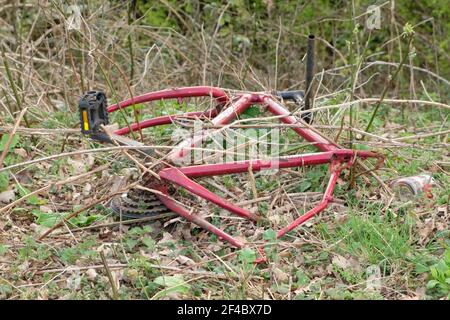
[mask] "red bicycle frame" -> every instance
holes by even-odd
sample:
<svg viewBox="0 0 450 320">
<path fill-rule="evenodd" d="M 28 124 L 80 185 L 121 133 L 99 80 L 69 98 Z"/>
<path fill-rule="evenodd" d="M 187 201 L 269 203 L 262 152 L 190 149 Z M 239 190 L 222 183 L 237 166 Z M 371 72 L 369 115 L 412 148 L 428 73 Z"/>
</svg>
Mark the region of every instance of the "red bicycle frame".
<svg viewBox="0 0 450 320">
<path fill-rule="evenodd" d="M 330 163 L 330 177 L 322 199 L 316 206 L 276 233 L 278 239 L 321 212 L 326 209 L 333 198 L 333 193 L 336 183 L 341 171 L 354 163 L 355 159 L 378 158 L 382 156 L 374 152 L 346 149 L 342 149 L 310 127 L 305 122 L 291 114 L 288 109 L 274 99 L 272 95 L 267 93 L 243 93 L 231 98 L 220 88 L 202 86 L 204 87 L 190 87 L 171 89 L 148 93 L 110 106 L 106 109 L 110 113 L 140 103 L 144 103 L 157 100 L 190 98 L 204 96 L 209 96 L 216 100 L 217 107 L 204 112 L 189 112 L 184 114 L 159 117 L 132 124 L 128 127 L 122 128 L 115 131 L 115 135 L 123 135 L 133 131 L 164 124 L 170 124 L 179 117 L 197 117 L 201 116 L 209 118 L 212 125 L 225 125 L 229 123 L 251 106 L 256 104 L 277 116 L 284 124 L 295 125 L 291 128 L 300 136 L 315 146 L 319 151 L 318 153 L 288 156 L 270 160 L 255 159 L 226 163 L 196 165 L 176 167 L 172 166 L 164 168 L 158 173 L 162 182 L 153 188 L 161 192 L 156 195 L 161 202 L 174 212 L 191 222 L 211 232 L 236 247 L 241 248 L 244 244 L 229 234 L 197 215 L 190 212 L 169 196 L 168 183 L 172 183 L 184 188 L 191 193 L 209 201 L 239 216 L 256 221 L 259 217 L 215 194 L 191 179 L 202 177 L 249 172 L 249 168 L 255 172 L 266 170 L 276 167 L 281 169 Z M 192 149 L 200 144 L 203 134 L 185 140 L 176 146 L 168 155 L 168 160 L 174 164 L 179 163 Z M 218 112 L 221 107 L 223 111 Z"/>
</svg>

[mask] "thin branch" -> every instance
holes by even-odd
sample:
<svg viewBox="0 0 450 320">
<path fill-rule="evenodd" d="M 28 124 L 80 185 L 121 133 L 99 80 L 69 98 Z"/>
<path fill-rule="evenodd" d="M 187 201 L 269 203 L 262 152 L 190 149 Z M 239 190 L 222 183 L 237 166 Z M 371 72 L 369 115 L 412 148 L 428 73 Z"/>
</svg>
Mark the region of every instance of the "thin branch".
<svg viewBox="0 0 450 320">
<path fill-rule="evenodd" d="M 24 108 L 20 113 L 12 130 L 8 137 L 8 138 L 4 146 L 3 145 L 3 150 L 0 156 L 0 170 L 3 166 L 3 162 L 9 150 L 9 148 L 12 142 L 13 138 L 20 123 L 28 108 Z"/>
</svg>

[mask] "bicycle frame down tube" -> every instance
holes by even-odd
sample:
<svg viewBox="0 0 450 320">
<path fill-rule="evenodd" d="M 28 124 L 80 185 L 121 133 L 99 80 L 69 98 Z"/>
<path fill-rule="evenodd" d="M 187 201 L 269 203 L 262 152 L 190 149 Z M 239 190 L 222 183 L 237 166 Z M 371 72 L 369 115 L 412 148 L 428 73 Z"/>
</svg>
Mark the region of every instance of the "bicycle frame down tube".
<svg viewBox="0 0 450 320">
<path fill-rule="evenodd" d="M 216 235 L 220 238 L 227 241 L 232 245 L 238 248 L 242 248 L 243 244 L 227 233 L 200 217 L 195 214 L 192 214 L 169 197 L 165 188 L 157 188 L 162 194 L 156 194 L 160 201 L 171 210 L 175 212 L 189 221 Z"/>
<path fill-rule="evenodd" d="M 298 155 L 283 158 L 267 160 L 255 159 L 257 160 L 247 160 L 229 163 L 211 164 L 174 168 L 166 168 L 159 172 L 164 176 L 166 172 L 178 170 L 186 176 L 190 178 L 194 178 L 229 174 L 242 173 L 248 172 L 250 166 L 254 172 L 276 168 L 288 168 L 329 163 L 333 160 L 334 152 L 332 151 L 319 153 Z"/>
</svg>

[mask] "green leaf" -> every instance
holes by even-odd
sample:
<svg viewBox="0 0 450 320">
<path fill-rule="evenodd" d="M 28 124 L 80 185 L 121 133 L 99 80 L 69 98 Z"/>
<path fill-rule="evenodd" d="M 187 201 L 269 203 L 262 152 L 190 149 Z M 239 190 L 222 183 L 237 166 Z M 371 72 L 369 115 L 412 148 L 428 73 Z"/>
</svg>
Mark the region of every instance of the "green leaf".
<svg viewBox="0 0 450 320">
<path fill-rule="evenodd" d="M 277 237 L 275 230 L 269 229 L 265 231 L 264 231 L 263 235 L 263 239 L 267 240 L 268 241 L 276 241 Z"/>
<path fill-rule="evenodd" d="M 8 296 L 12 294 L 12 287 L 6 284 L 0 284 L 0 300 L 7 298 Z"/>
<path fill-rule="evenodd" d="M 80 256 L 77 249 L 69 247 L 70 248 L 65 248 L 60 251 L 59 254 L 62 260 L 67 263 L 72 264 L 74 264 L 79 257 Z"/>
<path fill-rule="evenodd" d="M 424 273 L 429 271 L 429 267 L 422 263 L 417 263 L 415 267 L 415 272 L 419 274 Z"/>
<path fill-rule="evenodd" d="M 279 285 L 272 285 L 271 289 L 281 294 L 286 294 L 288 293 L 290 288 L 289 287 L 287 284 L 281 284 Z"/>
<path fill-rule="evenodd" d="M 354 144 L 355 149 L 360 150 L 370 150 L 370 149 L 367 145 L 361 144 Z"/>
<path fill-rule="evenodd" d="M 327 260 L 329 256 L 328 252 L 324 251 L 320 253 L 318 257 L 318 260 Z"/>
<path fill-rule="evenodd" d="M 182 276 L 180 275 L 176 275 L 172 276 L 160 276 L 156 278 L 155 278 L 154 282 L 162 286 L 167 287 L 182 286 L 185 281 L 184 281 Z"/>
<path fill-rule="evenodd" d="M 7 251 L 8 250 L 6 246 L 2 244 L 0 244 L 0 256 L 4 255 Z"/>
<path fill-rule="evenodd" d="M 28 204 L 35 205 L 45 204 L 46 202 L 45 200 L 41 199 L 39 199 L 36 195 L 32 195 L 26 199 L 26 201 Z M 28 189 L 21 185 L 20 184 L 16 184 L 18 190 L 21 197 L 23 197 L 29 194 L 30 192 Z"/>
<path fill-rule="evenodd" d="M 450 269 L 450 250 L 446 250 L 445 254 L 444 255 L 444 259 L 445 263 L 449 266 Z"/>
<path fill-rule="evenodd" d="M 312 185 L 310 181 L 308 180 L 303 180 L 303 182 L 302 180 L 298 186 L 298 188 L 299 192 L 304 192 L 308 190 L 311 186 Z"/>
<path fill-rule="evenodd" d="M 239 260 L 244 263 L 253 264 L 256 259 L 256 252 L 253 250 L 249 248 L 245 248 L 241 250 L 240 249 L 238 256 L 239 254 Z"/>
<path fill-rule="evenodd" d="M 40 225 L 50 228 L 57 224 L 59 222 L 63 219 L 64 219 L 64 215 L 63 215 L 56 213 L 44 213 L 37 209 L 33 209 L 31 213 L 37 217 L 36 222 Z"/>
<path fill-rule="evenodd" d="M 301 287 L 307 285 L 310 281 L 309 277 L 301 270 L 298 270 L 296 273 L 297 281 L 297 285 Z"/>
<path fill-rule="evenodd" d="M 138 240 L 130 238 L 127 238 L 125 241 L 126 246 L 128 249 L 129 250 L 133 250 L 134 247 L 138 244 Z"/>
<path fill-rule="evenodd" d="M 152 238 L 148 237 L 144 237 L 142 240 L 142 243 L 148 247 L 149 249 L 153 249 L 155 246 L 155 242 Z"/>
<path fill-rule="evenodd" d="M 156 299 L 165 296 L 169 293 L 174 292 L 185 294 L 189 293 L 191 286 L 187 283 L 185 281 L 181 275 L 176 275 L 172 276 L 160 276 L 156 278 L 153 282 L 157 284 L 166 288 L 158 293 L 152 298 Z"/>
<path fill-rule="evenodd" d="M 437 285 L 440 283 L 436 280 L 430 280 L 427 284 L 427 289 L 431 289 L 437 286 L 435 285 Z"/>
<path fill-rule="evenodd" d="M 0 172 L 0 192 L 7 190 L 7 188 L 9 184 L 9 173 L 7 172 Z"/>
<path fill-rule="evenodd" d="M 19 137 L 16 133 L 13 137 L 8 149 L 8 151 L 10 151 L 16 146 L 19 141 Z M 1 139 L 0 142 L 0 152 L 3 151 L 7 141 L 8 141 L 9 137 L 9 135 L 8 134 L 4 134 Z"/>
<path fill-rule="evenodd" d="M 259 116 L 261 112 L 259 107 L 250 107 L 244 111 L 242 114 L 250 118 L 254 118 Z"/>
<path fill-rule="evenodd" d="M 98 220 L 102 218 L 101 217 L 100 215 L 93 215 L 87 216 L 83 214 L 81 214 L 77 216 L 70 219 L 69 220 L 69 221 L 72 225 L 80 227 L 84 227 L 89 225 Z"/>
<path fill-rule="evenodd" d="M 152 231 L 152 228 L 149 226 L 145 226 L 143 227 L 134 227 L 130 229 L 127 233 L 128 236 L 135 237 L 139 237 L 148 233 Z"/>
</svg>

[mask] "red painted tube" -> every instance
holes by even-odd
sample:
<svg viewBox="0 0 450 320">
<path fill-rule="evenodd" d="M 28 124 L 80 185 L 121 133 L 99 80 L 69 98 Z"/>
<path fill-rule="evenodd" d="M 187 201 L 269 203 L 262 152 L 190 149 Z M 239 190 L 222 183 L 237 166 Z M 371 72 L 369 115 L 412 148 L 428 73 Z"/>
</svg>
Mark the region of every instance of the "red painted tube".
<svg viewBox="0 0 450 320">
<path fill-rule="evenodd" d="M 248 172 L 250 166 L 254 172 L 265 170 L 288 168 L 329 163 L 334 159 L 338 161 L 347 162 L 356 156 L 363 158 L 372 157 L 377 157 L 378 155 L 372 152 L 347 149 L 339 149 L 339 150 L 324 152 L 309 154 L 286 156 L 288 157 L 280 157 L 279 159 L 265 160 L 260 159 L 239 161 L 228 163 L 208 164 L 183 167 L 178 168 L 178 170 L 188 177 L 195 178 L 209 176 L 242 173 Z M 164 169 L 160 172 L 163 172 L 171 169 Z"/>
<path fill-rule="evenodd" d="M 177 168 L 173 167 L 174 168 L 167 168 L 159 172 L 159 176 L 164 179 L 176 184 L 184 188 L 190 192 L 215 204 L 225 209 L 242 217 L 255 221 L 259 220 L 255 215 L 244 209 L 231 203 L 217 195 L 208 190 L 199 184 L 191 180 L 185 175 Z"/>
<path fill-rule="evenodd" d="M 217 109 L 211 109 L 204 112 L 200 111 L 201 112 L 190 112 L 182 114 L 157 117 L 150 119 L 144 120 L 138 123 L 134 123 L 130 125 L 132 131 L 137 131 L 137 130 L 160 125 L 170 124 L 179 117 L 198 117 L 205 116 L 209 118 L 213 117 L 217 115 Z M 127 134 L 131 131 L 129 127 L 125 127 L 119 129 L 114 132 L 117 135 L 122 135 Z"/>
<path fill-rule="evenodd" d="M 186 98 L 191 97 L 210 96 L 217 99 L 221 104 L 225 104 L 229 102 L 229 99 L 227 95 L 222 89 L 214 87 L 204 86 L 199 86 L 195 87 L 186 87 L 170 89 L 152 92 L 137 96 L 112 105 L 108 107 L 107 112 L 113 112 L 119 109 L 122 109 L 135 104 L 143 103 L 157 100 L 168 99 Z"/>
<path fill-rule="evenodd" d="M 322 151 L 331 151 L 339 149 L 335 144 L 329 141 L 320 135 L 316 132 L 308 128 L 295 127 L 291 128 L 294 130 L 307 141 L 313 143 L 315 147 Z M 286 116 L 279 119 L 283 122 L 287 124 L 305 124 L 306 127 L 306 124 L 290 114 L 289 110 L 268 96 L 263 98 L 264 103 L 266 103 L 269 111 L 275 115 L 282 116 Z"/>
<path fill-rule="evenodd" d="M 284 236 L 288 232 L 294 229 L 305 222 L 311 218 L 324 210 L 332 200 L 333 198 L 332 196 L 337 179 L 340 173 L 340 170 L 336 170 L 331 173 L 329 182 L 323 197 L 321 201 L 317 206 L 310 210 L 306 213 L 295 220 L 290 224 L 286 227 L 278 231 L 277 238 Z"/>
<path fill-rule="evenodd" d="M 222 230 L 213 225 L 204 219 L 194 214 L 190 214 L 187 210 L 179 205 L 174 201 L 167 196 L 167 191 L 160 188 L 158 188 L 163 194 L 157 194 L 157 196 L 161 202 L 171 210 L 179 215 L 183 217 L 187 220 L 212 233 L 216 235 L 220 238 L 228 242 L 232 245 L 238 248 L 242 248 L 244 245 L 233 237 Z"/>
<path fill-rule="evenodd" d="M 231 119 L 232 121 L 254 103 L 252 103 L 253 94 L 242 94 L 236 102 L 224 110 L 211 121 L 213 125 L 224 125 L 230 123 Z"/>
<path fill-rule="evenodd" d="M 283 158 L 270 160 L 246 160 L 229 163 L 209 164 L 184 167 L 178 168 L 179 171 L 188 177 L 192 178 L 239 173 L 248 172 L 250 166 L 254 172 L 265 170 L 268 170 L 276 168 L 286 168 L 310 165 L 313 165 L 329 163 L 333 159 L 334 153 L 333 151 L 319 153 L 291 156 Z M 172 170 L 171 168 L 161 170 L 160 174 L 164 174 L 165 171 Z"/>
</svg>

